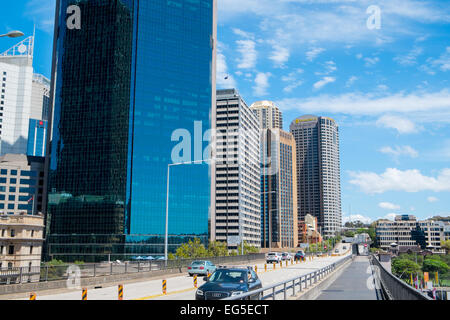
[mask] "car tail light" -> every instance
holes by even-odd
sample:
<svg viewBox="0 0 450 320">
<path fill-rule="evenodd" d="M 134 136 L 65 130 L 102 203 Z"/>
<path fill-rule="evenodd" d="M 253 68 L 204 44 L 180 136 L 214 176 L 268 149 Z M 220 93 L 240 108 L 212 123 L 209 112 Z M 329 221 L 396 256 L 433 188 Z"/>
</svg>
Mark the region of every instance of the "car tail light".
<svg viewBox="0 0 450 320">
<path fill-rule="evenodd" d="M 202 266 L 198 269 L 203 270 L 205 268 Z"/>
<path fill-rule="evenodd" d="M 190 268 L 192 267 L 188 267 L 188 270 L 192 269 Z"/>
</svg>

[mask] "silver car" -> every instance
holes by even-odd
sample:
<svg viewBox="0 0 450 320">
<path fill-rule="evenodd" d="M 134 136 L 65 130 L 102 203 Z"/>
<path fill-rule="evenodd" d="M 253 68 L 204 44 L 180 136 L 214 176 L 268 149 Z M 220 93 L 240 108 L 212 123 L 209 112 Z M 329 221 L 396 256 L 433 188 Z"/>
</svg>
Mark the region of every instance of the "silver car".
<svg viewBox="0 0 450 320">
<path fill-rule="evenodd" d="M 193 261 L 188 267 L 188 272 L 189 276 L 193 276 L 194 274 L 199 275 L 204 275 L 206 276 L 215 272 L 216 268 L 216 266 L 210 261 L 200 260 L 196 260 L 198 261 Z"/>
</svg>

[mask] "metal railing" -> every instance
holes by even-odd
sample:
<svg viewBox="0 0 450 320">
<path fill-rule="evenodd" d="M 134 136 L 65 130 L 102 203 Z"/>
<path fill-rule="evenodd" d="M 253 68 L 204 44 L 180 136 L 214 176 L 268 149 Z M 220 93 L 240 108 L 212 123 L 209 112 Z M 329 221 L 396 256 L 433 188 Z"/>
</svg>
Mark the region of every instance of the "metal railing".
<svg viewBox="0 0 450 320">
<path fill-rule="evenodd" d="M 424 294 L 422 292 L 407 284 L 399 278 L 394 275 L 386 270 L 374 255 L 370 255 L 370 260 L 371 264 L 375 267 L 375 273 L 380 286 L 384 296 L 385 300 L 432 300 L 431 298 Z"/>
<path fill-rule="evenodd" d="M 18 267 L 0 270 L 0 285 L 5 284 L 15 284 L 31 282 L 43 282 L 61 280 L 67 280 L 70 274 L 74 272 L 74 265 L 79 272 L 79 278 L 89 278 L 93 277 L 156 271 L 172 269 L 180 269 L 186 267 L 196 260 L 207 260 L 217 265 L 222 264 L 245 263 L 265 259 L 265 254 L 259 253 L 257 254 L 240 255 L 234 256 L 210 257 L 191 259 L 184 259 L 168 260 L 166 265 L 164 260 L 134 261 L 119 261 L 99 263 L 73 264 L 51 265 L 43 265 L 35 267 Z"/>
<path fill-rule="evenodd" d="M 287 300 L 288 296 L 288 291 L 291 291 L 291 296 L 295 296 L 297 293 L 302 292 L 307 289 L 312 285 L 316 283 L 327 275 L 336 270 L 336 268 L 354 257 L 353 255 L 349 255 L 327 266 L 303 275 L 297 276 L 260 289 L 248 292 L 237 296 L 226 298 L 222 300 L 244 300 L 248 299 L 252 296 L 258 296 L 260 301 L 269 299 L 276 300 L 276 296 L 283 293 L 283 300 Z M 266 292 L 266 295 L 263 293 Z"/>
</svg>

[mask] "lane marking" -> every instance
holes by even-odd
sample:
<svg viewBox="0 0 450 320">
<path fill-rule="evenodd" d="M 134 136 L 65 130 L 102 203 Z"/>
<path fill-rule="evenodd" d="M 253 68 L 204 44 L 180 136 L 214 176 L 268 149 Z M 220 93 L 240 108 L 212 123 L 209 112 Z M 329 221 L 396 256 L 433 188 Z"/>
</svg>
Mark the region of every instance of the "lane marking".
<svg viewBox="0 0 450 320">
<path fill-rule="evenodd" d="M 187 288 L 189 289 L 185 289 L 171 292 L 167 292 L 167 294 L 159 294 L 145 297 L 133 299 L 131 300 L 146 300 L 153 299 L 158 297 L 171 295 L 175 294 L 182 293 L 195 290 L 197 288 Z"/>
</svg>

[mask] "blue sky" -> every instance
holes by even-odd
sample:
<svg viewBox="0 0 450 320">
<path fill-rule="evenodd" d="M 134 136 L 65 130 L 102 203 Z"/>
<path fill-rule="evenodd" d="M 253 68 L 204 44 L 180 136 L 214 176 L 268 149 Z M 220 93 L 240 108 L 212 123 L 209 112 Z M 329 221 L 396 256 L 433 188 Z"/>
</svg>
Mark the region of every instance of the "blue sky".
<svg viewBox="0 0 450 320">
<path fill-rule="evenodd" d="M 218 88 L 236 87 L 249 105 L 258 100 L 273 100 L 283 111 L 284 129 L 288 130 L 291 121 L 302 114 L 313 114 L 333 117 L 340 124 L 342 204 L 344 220 L 359 218 L 368 221 L 397 214 L 412 214 L 420 218 L 450 214 L 450 3 L 446 1 L 389 0 L 219 0 L 219 23 Z M 1 12 L 0 33 L 18 29 L 30 35 L 36 23 L 35 71 L 50 76 L 54 6 L 54 0 L 14 0 L 9 2 L 8 12 Z M 380 9 L 381 24 L 379 29 L 368 28 L 367 21 L 371 15 L 367 10 L 372 5 Z M 2 38 L 0 42 L 0 51 L 5 50 L 14 44 L 15 40 Z"/>
</svg>

